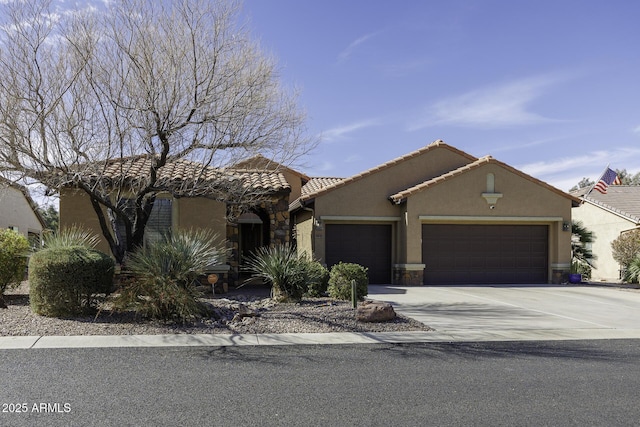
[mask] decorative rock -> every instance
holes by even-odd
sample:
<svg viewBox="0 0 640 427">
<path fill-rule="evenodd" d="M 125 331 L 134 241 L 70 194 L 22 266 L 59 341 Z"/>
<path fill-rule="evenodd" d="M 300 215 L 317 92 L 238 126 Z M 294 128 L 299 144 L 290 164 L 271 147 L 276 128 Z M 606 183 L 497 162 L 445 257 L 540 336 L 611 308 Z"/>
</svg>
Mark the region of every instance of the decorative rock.
<svg viewBox="0 0 640 427">
<path fill-rule="evenodd" d="M 245 304 L 240 303 L 238 306 L 238 314 L 239 314 L 243 317 L 253 317 L 257 316 L 258 313 L 245 305 Z"/>
<path fill-rule="evenodd" d="M 392 320 L 396 318 L 396 314 L 391 304 L 382 302 L 366 300 L 359 305 L 356 311 L 356 320 L 360 322 L 384 322 Z"/>
</svg>

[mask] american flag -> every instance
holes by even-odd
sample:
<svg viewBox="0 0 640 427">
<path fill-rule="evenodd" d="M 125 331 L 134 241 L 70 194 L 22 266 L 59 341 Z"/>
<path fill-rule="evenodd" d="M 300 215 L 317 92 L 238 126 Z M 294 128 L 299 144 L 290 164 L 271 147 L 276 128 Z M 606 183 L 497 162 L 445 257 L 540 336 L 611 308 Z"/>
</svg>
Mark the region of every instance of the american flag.
<svg viewBox="0 0 640 427">
<path fill-rule="evenodd" d="M 621 182 L 616 172 L 608 168 L 607 169 L 598 182 L 595 184 L 594 189 L 598 191 L 603 194 L 607 194 L 607 189 L 609 185 L 620 185 Z"/>
</svg>

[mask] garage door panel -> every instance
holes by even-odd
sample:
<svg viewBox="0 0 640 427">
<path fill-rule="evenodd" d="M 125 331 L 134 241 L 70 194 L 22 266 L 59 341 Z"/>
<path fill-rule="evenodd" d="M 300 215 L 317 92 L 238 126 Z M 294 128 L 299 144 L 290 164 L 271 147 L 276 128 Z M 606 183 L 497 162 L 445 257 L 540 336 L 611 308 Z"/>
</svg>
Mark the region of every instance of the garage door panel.
<svg viewBox="0 0 640 427">
<path fill-rule="evenodd" d="M 426 266 L 424 277 L 424 284 L 474 284 L 543 283 L 547 281 L 548 261 L 548 227 L 543 225 L 499 225 L 425 224 L 422 231 L 423 251 L 423 261 Z"/>
<path fill-rule="evenodd" d="M 387 284 L 391 282 L 391 273 L 392 229 L 390 224 L 326 224 L 325 239 L 326 263 L 330 267 L 341 262 L 356 263 L 368 268 L 369 280 L 371 284 Z"/>
</svg>

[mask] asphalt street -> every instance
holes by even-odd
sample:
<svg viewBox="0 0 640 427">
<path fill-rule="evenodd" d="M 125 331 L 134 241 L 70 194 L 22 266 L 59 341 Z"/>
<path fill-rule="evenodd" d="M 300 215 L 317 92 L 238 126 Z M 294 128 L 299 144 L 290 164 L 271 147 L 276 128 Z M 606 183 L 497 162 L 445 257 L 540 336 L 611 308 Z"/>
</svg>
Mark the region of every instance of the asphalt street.
<svg viewBox="0 0 640 427">
<path fill-rule="evenodd" d="M 323 426 L 528 425 L 599 426 L 636 425 L 640 416 L 637 394 L 640 387 L 640 340 L 418 343 L 394 344 L 133 348 L 101 348 L 0 350 L 0 426 L 103 426 L 150 425 L 217 426 L 260 425 Z"/>
</svg>

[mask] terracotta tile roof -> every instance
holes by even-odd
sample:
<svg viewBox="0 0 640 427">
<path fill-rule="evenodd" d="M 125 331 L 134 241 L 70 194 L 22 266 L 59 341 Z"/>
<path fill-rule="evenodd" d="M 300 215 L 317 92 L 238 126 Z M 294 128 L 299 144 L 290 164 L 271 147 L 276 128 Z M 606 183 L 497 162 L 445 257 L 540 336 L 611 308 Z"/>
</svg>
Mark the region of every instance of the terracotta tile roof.
<svg viewBox="0 0 640 427">
<path fill-rule="evenodd" d="M 331 177 L 313 177 L 303 186 L 301 190 L 301 194 L 304 195 L 310 194 L 318 191 L 324 188 L 338 183 L 345 178 Z"/>
<path fill-rule="evenodd" d="M 307 181 L 311 178 L 305 174 L 258 154 L 250 158 L 237 163 L 232 166 L 232 168 L 237 169 L 253 169 L 257 168 L 270 170 L 277 171 L 282 171 L 291 173 L 298 176 L 304 180 Z"/>
<path fill-rule="evenodd" d="M 432 143 L 424 147 L 375 167 L 350 177 L 321 188 L 315 191 L 304 194 L 299 198 L 300 202 L 303 202 L 335 189 L 351 183 L 385 169 L 403 162 L 407 160 L 421 155 L 435 148 L 445 148 L 453 152 L 455 152 L 467 158 L 471 161 L 475 161 L 476 157 L 470 155 L 460 150 L 445 143 L 441 140 L 437 140 Z"/>
<path fill-rule="evenodd" d="M 584 200 L 593 204 L 604 208 L 620 215 L 638 224 L 640 223 L 640 186 L 622 185 L 612 185 L 607 188 L 607 193 L 603 194 L 597 191 L 592 191 L 583 197 Z"/>
<path fill-rule="evenodd" d="M 469 171 L 489 162 L 492 158 L 490 156 L 486 156 L 467 164 L 461 167 L 411 187 L 390 196 L 389 199 L 395 203 L 401 203 L 409 197 L 425 189 L 433 186 Z"/>
<path fill-rule="evenodd" d="M 456 177 L 486 164 L 496 164 L 525 179 L 542 186 L 558 194 L 571 199 L 573 203 L 577 205 L 581 201 L 576 197 L 571 195 L 548 184 L 522 172 L 504 163 L 497 160 L 490 156 L 485 156 L 459 168 L 406 189 L 390 196 L 389 199 L 393 202 L 398 204 L 403 202 L 409 197 L 425 189 L 436 185 Z"/>
<path fill-rule="evenodd" d="M 283 174 L 278 172 L 253 169 L 225 168 L 213 168 L 200 163 L 182 159 L 169 162 L 159 169 L 157 185 L 161 187 L 174 187 L 189 183 L 198 182 L 215 184 L 226 181 L 236 183 L 239 179 L 243 188 L 256 190 L 269 190 L 275 192 L 290 191 L 290 187 Z M 108 161 L 105 165 L 97 165 L 94 179 L 101 178 L 111 182 L 125 183 L 130 182 L 143 181 L 148 174 L 152 164 L 152 158 L 148 156 L 137 156 Z"/>
<path fill-rule="evenodd" d="M 246 186 L 248 188 L 263 190 L 270 190 L 275 192 L 288 191 L 291 189 L 289 184 L 282 173 L 258 170 L 225 169 L 226 174 L 236 179 L 240 179 Z"/>
</svg>

